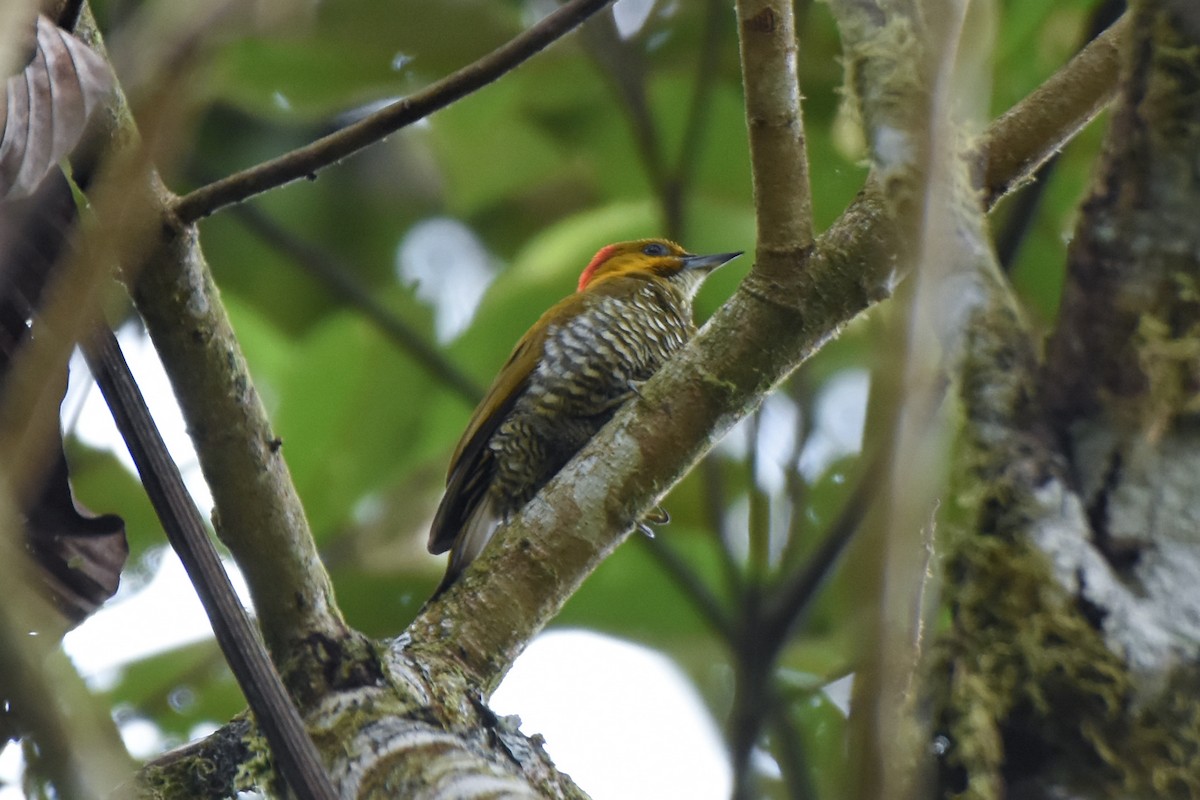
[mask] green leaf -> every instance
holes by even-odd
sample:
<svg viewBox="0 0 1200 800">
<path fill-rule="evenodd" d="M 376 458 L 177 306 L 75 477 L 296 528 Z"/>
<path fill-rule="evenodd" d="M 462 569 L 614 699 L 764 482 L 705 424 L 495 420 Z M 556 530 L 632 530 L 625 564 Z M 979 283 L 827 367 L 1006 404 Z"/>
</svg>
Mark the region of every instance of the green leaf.
<svg viewBox="0 0 1200 800">
<path fill-rule="evenodd" d="M 67 437 L 65 443 L 70 471 L 70 480 L 77 500 L 95 513 L 112 513 L 120 515 L 125 521 L 126 538 L 130 549 L 128 564 L 133 565 L 151 548 L 166 543 L 165 534 L 139 479 L 111 452 L 93 448 L 72 437 Z"/>
<path fill-rule="evenodd" d="M 685 643 L 697 639 L 707 639 L 711 632 L 689 597 L 666 574 L 649 550 L 650 544 L 637 540 L 645 534 L 635 533 L 613 553 L 571 598 L 555 621 L 556 625 L 582 626 L 643 642 L 651 646 L 669 649 L 671 641 Z M 722 575 L 714 543 L 704 534 L 672 523 L 657 530 L 656 535 L 681 556 L 702 581 L 720 596 Z"/>
<path fill-rule="evenodd" d="M 426 418 L 431 409 L 448 402 L 448 395 L 415 364 L 380 335 L 368 322 L 348 314 L 337 314 L 321 325 L 297 347 L 294 368 L 281 383 L 277 427 L 291 471 L 315 532 L 322 538 L 349 519 L 357 503 L 367 494 L 439 451 L 442 439 L 431 431 Z"/>
<path fill-rule="evenodd" d="M 519 30 L 516 14 L 494 3 L 476 2 L 433 3 L 406 0 L 390 3 L 385 10 L 370 0 L 333 0 L 322 3 L 308 26 L 294 25 L 289 32 L 273 31 L 271 36 L 250 36 L 227 44 L 218 54 L 206 87 L 215 98 L 234 104 L 250 114 L 289 121 L 317 119 L 371 101 L 396 98 L 411 93 L 485 55 Z"/>
<path fill-rule="evenodd" d="M 850 763 L 846 747 L 846 718 L 840 709 L 836 707 L 824 692 L 818 691 L 798 692 L 791 695 L 788 702 L 788 715 L 799 733 L 805 762 L 818 797 L 844 797 L 849 789 Z"/>
<path fill-rule="evenodd" d="M 206 640 L 155 655 L 124 667 L 118 682 L 107 694 L 114 707 L 152 720 L 172 742 L 187 741 L 195 725 L 207 722 L 222 724 L 245 708 L 245 700 L 214 640 Z"/>
</svg>

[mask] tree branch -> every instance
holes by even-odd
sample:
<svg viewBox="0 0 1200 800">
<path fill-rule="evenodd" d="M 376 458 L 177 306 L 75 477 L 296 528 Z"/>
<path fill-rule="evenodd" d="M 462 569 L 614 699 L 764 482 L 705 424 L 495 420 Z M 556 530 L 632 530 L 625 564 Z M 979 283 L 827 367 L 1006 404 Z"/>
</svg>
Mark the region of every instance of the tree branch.
<svg viewBox="0 0 1200 800">
<path fill-rule="evenodd" d="M 332 586 L 320 560 L 300 502 L 220 299 L 199 249 L 195 228 L 182 225 L 166 211 L 174 199 L 148 168 L 136 175 L 123 173 L 115 184 L 123 194 L 136 196 L 137 208 L 124 214 L 137 222 L 138 241 L 102 263 L 121 263 L 124 276 L 166 370 L 197 449 L 202 470 L 215 498 L 215 529 L 229 547 L 248 581 L 265 640 L 286 676 L 284 663 L 302 637 L 315 632 L 336 640 L 347 632 L 333 599 Z M 127 107 L 121 104 L 110 120 L 104 144 L 113 153 L 137 138 L 136 127 Z M 86 5 L 80 20 L 80 34 L 103 54 L 103 39 Z M 98 207 L 97 217 L 110 221 L 115 214 Z M 102 179 L 96 191 L 113 191 Z"/>
<path fill-rule="evenodd" d="M 390 340 L 430 374 L 472 407 L 482 399 L 484 391 L 438 349 L 428 343 L 420 334 L 373 297 L 367 287 L 354 278 L 350 271 L 331 254 L 295 235 L 252 204 L 242 204 L 233 209 L 234 215 L 265 242 L 291 258 L 301 269 L 320 282 L 370 321 Z"/>
<path fill-rule="evenodd" d="M 1200 143 L 1195 87 L 1200 76 L 1200 21 L 1194 4 L 1145 1 L 1131 4 L 1118 101 L 1072 243 L 1058 324 L 1043 366 L 1008 286 L 996 278 L 970 321 L 971 340 L 959 383 L 965 420 L 958 497 L 968 498 L 966 530 L 948 537 L 946 588 L 951 621 L 938 631 L 936 670 L 951 672 L 954 679 L 937 688 L 936 723 L 954 744 L 943 766 L 958 785 L 980 794 L 1045 797 L 1087 793 L 1104 781 L 1130 796 L 1194 796 L 1200 789 L 1200 764 L 1195 703 L 1178 704 L 1181 687 L 1197 683 L 1197 549 L 1195 514 L 1198 468 L 1195 394 L 1198 305 L 1192 287 L 1200 277 L 1200 237 L 1195 223 L 1200 181 L 1192 168 Z M 1167 751 L 1139 745 L 1165 736 L 1173 743 Z M 1049 760 L 1023 758 L 1034 751 L 1060 754 Z M 1030 697 L 1053 697 L 1046 706 L 1027 702 Z M 1114 539 L 1122 551 L 1105 552 Z"/>
<path fill-rule="evenodd" d="M 815 352 L 857 314 L 890 295 L 894 282 L 894 234 L 879 186 L 870 182 L 838 221 L 818 239 L 808 259 L 799 254 L 770 282 L 754 271 L 691 343 L 642 388 L 641 397 L 627 405 L 511 523 L 503 534 L 449 590 L 424 608 L 409 628 L 405 646 L 419 656 L 460 674 L 487 694 L 494 689 L 524 645 L 551 618 L 582 581 L 623 539 L 632 526 L 737 420 L 749 413 L 772 387 Z M 1092 109 L 1108 91 L 1104 82 L 1082 80 L 1075 71 L 1098 68 L 1094 60 L 1075 58 L 1054 78 L 1074 92 L 1090 96 L 1063 98 L 1064 108 Z M 1003 129 L 990 128 L 984 140 L 1002 148 L 1016 146 L 1007 138 L 1047 110 L 1045 106 L 1017 104 Z M 1007 161 L 1008 170 L 995 169 L 987 196 L 997 197 L 1033 170 L 1029 160 Z"/>
<path fill-rule="evenodd" d="M 446 678 L 445 692 L 432 701 L 420 685 L 413 697 L 392 707 L 398 717 L 436 708 L 448 714 L 446 697 L 467 698 L 474 689 L 492 690 L 515 655 L 634 523 L 735 420 L 753 409 L 762 395 L 859 312 L 889 295 L 893 284 L 894 230 L 886 214 L 881 190 L 871 184 L 831 230 L 824 234 L 806 260 L 800 253 L 768 280 L 756 270 L 693 343 L 643 388 L 642 392 L 514 522 L 500 540 L 440 600 L 427 606 L 398 644 L 436 679 Z M 164 213 L 156 230 L 162 239 L 137 289 L 138 300 L 176 388 L 221 509 L 218 524 L 254 587 L 261 617 L 276 655 L 294 653 L 287 635 L 345 634 L 282 459 L 195 241 L 195 229 Z M 440 747 L 454 738 L 426 726 L 418 731 Z M 373 744 L 359 717 L 354 743 Z M 288 588 L 287 597 L 270 596 L 279 583 Z M 383 681 L 372 702 L 392 690 Z M 419 671 L 398 661 L 395 670 Z"/>
<path fill-rule="evenodd" d="M 112 331 L 105 327 L 83 345 L 84 354 L 139 472 L 142 482 L 172 545 L 188 573 L 214 628 L 215 637 L 265 736 L 282 775 L 292 792 L 303 800 L 334 800 L 337 796 L 299 714 L 238 599 L 195 506 L 147 408 Z"/>
<path fill-rule="evenodd" d="M 1058 160 L 1057 154 L 1052 154 L 1042 161 L 1027 185 L 1010 207 L 1003 226 L 994 236 L 998 261 L 1002 271 L 1009 273 L 1013 268 L 1020 248 L 1029 233 L 1044 194 Z M 1114 25 L 1124 11 L 1126 0 L 1105 0 L 1092 9 L 1080 45 L 1080 50 Z"/>
<path fill-rule="evenodd" d="M 196 230 L 166 216 L 161 228 L 165 235 L 131 292 L 171 381 L 215 501 L 214 526 L 244 572 L 266 641 L 277 659 L 287 659 L 301 639 L 316 632 L 337 640 L 347 632 L 282 453 L 282 444 L 273 431 L 201 251 Z M 170 196 L 162 195 L 162 207 L 170 206 Z"/>
<path fill-rule="evenodd" d="M 184 224 L 193 222 L 223 207 L 302 178 L 314 176 L 316 172 L 421 119 L 492 82 L 573 29 L 612 0 L 571 0 L 519 35 L 482 58 L 424 89 L 336 132 L 291 152 L 200 188 L 171 202 L 173 214 Z"/>
<path fill-rule="evenodd" d="M 978 152 L 987 156 L 979 159 L 984 172 L 981 185 L 985 187 L 985 202 L 989 207 L 1030 178 L 1039 166 L 1066 144 L 1111 101 L 1117 90 L 1121 45 L 1130 33 L 1127 14 L 1083 49 L 1065 66 L 991 125 L 979 143 Z"/>
<path fill-rule="evenodd" d="M 738 0 L 737 8 L 746 109 L 757 224 L 756 264 L 753 269 L 765 279 L 787 281 L 786 273 L 797 268 L 801 255 L 813 245 L 812 206 L 797 67 L 797 47 L 793 3 L 788 0 Z"/>
<path fill-rule="evenodd" d="M 1098 567 L 1077 551 L 1069 557 L 1081 565 L 1067 576 L 1090 601 L 1110 614 L 1103 627 L 1113 652 L 1127 655 L 1137 672 L 1176 675 L 1200 641 L 1200 604 L 1191 588 L 1200 565 L 1192 511 L 1196 494 L 1196 422 L 1200 414 L 1200 300 L 1193 288 L 1200 285 L 1200 235 L 1195 212 L 1200 202 L 1200 175 L 1193 167 L 1200 148 L 1200 107 L 1194 87 L 1200 82 L 1200 15 L 1194 4 L 1147 1 L 1131 5 L 1131 46 L 1125 49 L 1121 91 L 1070 249 L 1057 330 L 1049 342 L 1040 388 L 1062 452 L 1088 509 L 1092 529 L 1085 542 L 1057 543 L 1065 551 L 1098 549 L 1106 562 Z M 1122 581 L 1105 592 L 1102 577 L 1111 567 Z M 1136 605 L 1147 621 L 1130 624 L 1129 605 Z M 1055 569 L 1063 574 L 1065 561 L 1056 557 Z"/>
</svg>

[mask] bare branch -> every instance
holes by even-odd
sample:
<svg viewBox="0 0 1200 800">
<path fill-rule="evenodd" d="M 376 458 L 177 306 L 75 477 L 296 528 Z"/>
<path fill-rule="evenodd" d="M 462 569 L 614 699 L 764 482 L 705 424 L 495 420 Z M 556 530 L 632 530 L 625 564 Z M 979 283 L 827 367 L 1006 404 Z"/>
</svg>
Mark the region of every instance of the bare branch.
<svg viewBox="0 0 1200 800">
<path fill-rule="evenodd" d="M 751 162 L 754 184 L 757 237 L 755 269 L 761 276 L 784 279 L 778 272 L 796 269 L 800 255 L 813 245 L 812 208 L 799 84 L 797 74 L 797 46 L 793 3 L 788 0 L 738 0 L 737 9 Z"/>
<path fill-rule="evenodd" d="M 332 586 L 321 560 L 281 451 L 282 444 L 273 431 L 205 261 L 194 227 L 182 227 L 165 217 L 162 230 L 170 232 L 132 290 L 137 306 L 166 368 L 188 425 L 204 474 L 212 490 L 217 511 L 214 521 L 218 534 L 233 553 L 247 580 L 266 640 L 277 660 L 286 658 L 303 637 L 318 632 L 336 640 L 347 634 L 334 600 Z"/>
<path fill-rule="evenodd" d="M 372 296 L 368 289 L 353 277 L 352 273 L 331 254 L 297 236 L 251 204 L 241 204 L 234 209 L 235 216 L 264 241 L 292 259 L 297 265 L 369 320 L 391 341 L 436 379 L 472 406 L 483 398 L 483 390 L 441 351 L 427 342 L 421 335 Z"/>
<path fill-rule="evenodd" d="M 291 152 L 200 188 L 174 201 L 172 210 L 183 224 L 193 222 L 219 209 L 298 179 L 314 176 L 316 172 L 421 119 L 492 82 L 576 27 L 612 0 L 572 0 L 498 49 L 432 85 L 332 134 Z"/>
<path fill-rule="evenodd" d="M 578 585 L 624 537 L 638 519 L 737 421 L 755 408 L 764 394 L 816 351 L 856 315 L 890 295 L 894 285 L 895 234 L 878 185 L 871 182 L 837 222 L 819 238 L 806 261 L 800 254 L 790 269 L 781 273 L 787 282 L 765 281 L 754 271 L 697 337 L 642 388 L 641 397 L 626 406 L 519 515 L 452 588 L 422 610 L 408 630 L 406 646 L 419 656 L 457 672 L 486 693 L 494 689 L 524 645 L 553 616 Z M 1070 103 L 1090 107 L 1107 89 L 1077 76 L 1066 84 L 1087 97 L 1073 97 Z M 1029 174 L 1032 164 L 1008 161 L 1010 171 L 995 171 L 991 188 L 1011 185 Z M 1012 146 L 1006 135 L 990 128 L 985 139 L 998 147 Z M 1092 62 L 1074 60 L 1062 70 L 1069 73 L 1095 67 Z M 1037 113 L 1034 109 L 1019 105 L 1009 114 Z M 1009 124 L 1004 131 L 1019 131 L 1020 125 Z"/>
<path fill-rule="evenodd" d="M 106 326 L 83 345 L 85 356 L 137 467 L 143 483 L 173 547 L 185 567 L 212 623 L 216 639 L 268 742 L 279 769 L 292 792 L 303 800 L 335 800 L 336 794 L 298 712 L 235 593 L 177 467 L 170 456 L 112 332 Z"/>
<path fill-rule="evenodd" d="M 321 633 L 336 641 L 347 631 L 332 598 L 332 586 L 319 558 L 303 510 L 226 315 L 197 244 L 195 229 L 181 226 L 164 211 L 172 198 L 146 164 L 146 149 L 134 146 L 132 157 L 120 150 L 138 138 L 128 107 L 121 105 L 111 117 L 111 128 L 97 150 L 117 151 L 116 161 L 133 158 L 141 171 L 128 170 L 95 180 L 92 201 L 99 219 L 110 220 L 124 210 L 120 232 L 123 245 L 101 254 L 91 253 L 93 266 L 119 264 L 166 369 L 188 425 L 219 514 L 214 524 L 246 576 L 268 647 L 281 665 L 305 633 Z M 86 5 L 80 19 L 80 37 L 103 53 L 103 40 Z M 161 131 L 151 130 L 146 137 L 151 141 Z M 122 197 L 104 200 L 107 193 Z"/>
<path fill-rule="evenodd" d="M 986 189 L 985 203 L 992 205 L 1001 197 L 1019 187 L 1042 163 L 1066 144 L 1111 101 L 1116 92 L 1121 47 L 1128 34 L 1128 19 L 1126 15 L 1088 45 L 1063 68 L 993 123 L 979 143 L 979 152 L 986 154 L 982 184 Z"/>
</svg>

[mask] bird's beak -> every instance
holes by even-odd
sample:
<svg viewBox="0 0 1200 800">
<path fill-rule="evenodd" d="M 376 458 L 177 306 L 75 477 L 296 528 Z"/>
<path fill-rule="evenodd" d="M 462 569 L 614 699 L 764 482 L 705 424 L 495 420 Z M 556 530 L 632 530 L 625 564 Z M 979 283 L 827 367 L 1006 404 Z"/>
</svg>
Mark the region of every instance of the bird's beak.
<svg viewBox="0 0 1200 800">
<path fill-rule="evenodd" d="M 683 257 L 683 269 L 688 270 L 695 270 L 710 271 L 719 267 L 743 254 L 742 251 L 710 255 L 691 255 Z"/>
</svg>

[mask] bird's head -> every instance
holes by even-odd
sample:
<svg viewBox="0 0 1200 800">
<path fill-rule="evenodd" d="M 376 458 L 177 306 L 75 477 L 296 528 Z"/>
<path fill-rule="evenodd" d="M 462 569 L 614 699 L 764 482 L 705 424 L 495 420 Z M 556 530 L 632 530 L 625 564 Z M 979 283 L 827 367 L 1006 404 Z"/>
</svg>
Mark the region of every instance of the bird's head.
<svg viewBox="0 0 1200 800">
<path fill-rule="evenodd" d="M 580 276 L 578 290 L 583 291 L 614 278 L 625 277 L 664 281 L 677 287 L 685 297 L 691 298 L 703 280 L 711 271 L 743 253 L 734 252 L 711 255 L 692 255 L 676 243 L 663 239 L 644 239 L 609 245 L 597 252 Z"/>
</svg>

